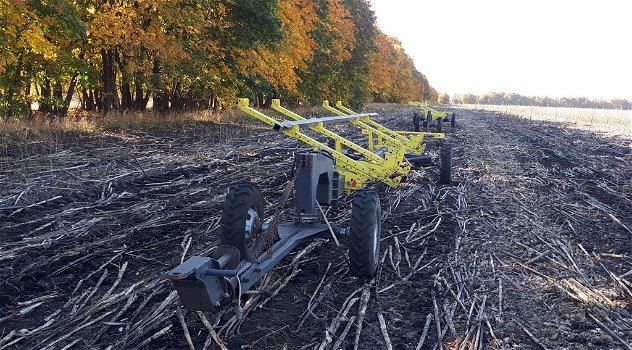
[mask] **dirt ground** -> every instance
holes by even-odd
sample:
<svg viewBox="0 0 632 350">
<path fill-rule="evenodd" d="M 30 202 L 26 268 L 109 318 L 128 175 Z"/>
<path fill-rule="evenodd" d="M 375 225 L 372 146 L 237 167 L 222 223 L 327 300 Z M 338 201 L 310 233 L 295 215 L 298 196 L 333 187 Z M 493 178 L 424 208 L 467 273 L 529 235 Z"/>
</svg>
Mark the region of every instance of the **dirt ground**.
<svg viewBox="0 0 632 350">
<path fill-rule="evenodd" d="M 262 281 L 255 292 L 244 297 L 245 317 L 238 321 L 231 307 L 217 314 L 197 313 L 183 309 L 165 273 L 191 255 L 210 255 L 217 241 L 221 205 L 229 185 L 250 180 L 261 188 L 270 215 L 289 176 L 293 152 L 304 149 L 303 145 L 261 128 L 199 123 L 170 130 L 139 131 L 117 130 L 96 134 L 61 134 L 56 140 L 0 147 L 0 349 L 248 349 L 632 349 L 632 290 L 632 151 L 631 141 L 549 122 L 532 121 L 490 112 L 457 110 L 458 128 L 446 132 L 454 154 L 454 184 L 436 185 L 437 171 L 431 168 L 416 171 L 396 190 L 377 186 L 382 198 L 383 219 L 380 268 L 374 281 L 357 280 L 348 272 L 345 237 L 338 248 L 333 242 L 321 240 L 300 246 Z M 411 129 L 411 108 L 385 111 L 379 121 L 395 129 Z M 343 225 L 349 221 L 350 197 L 328 214 L 332 222 Z"/>
</svg>

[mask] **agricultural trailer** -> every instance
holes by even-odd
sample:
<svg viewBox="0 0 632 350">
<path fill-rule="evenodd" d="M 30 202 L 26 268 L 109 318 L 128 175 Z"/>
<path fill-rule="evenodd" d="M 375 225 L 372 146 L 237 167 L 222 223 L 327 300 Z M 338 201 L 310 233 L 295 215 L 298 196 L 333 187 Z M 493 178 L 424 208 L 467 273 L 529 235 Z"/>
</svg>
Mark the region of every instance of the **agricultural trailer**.
<svg viewBox="0 0 632 350">
<path fill-rule="evenodd" d="M 420 108 L 420 112 L 413 112 L 413 126 L 415 131 L 418 132 L 422 129 L 427 132 L 434 123 L 435 123 L 437 132 L 443 132 L 443 122 L 449 122 L 452 129 L 456 128 L 456 116 L 455 112 L 440 111 L 416 102 L 415 101 L 412 105 Z"/>
<path fill-rule="evenodd" d="M 381 182 L 390 187 L 397 187 L 414 166 L 439 166 L 439 182 L 451 183 L 451 147 L 443 142 L 438 159 L 423 154 L 426 147 L 425 138 L 445 139 L 443 133 L 394 131 L 372 120 L 376 113 L 356 113 L 338 102 L 334 108 L 325 100 L 322 106 L 335 115 L 331 116 L 307 119 L 281 106 L 280 100 L 273 100 L 272 108 L 290 120 L 278 120 L 250 107 L 248 99 L 239 99 L 238 107 L 244 112 L 268 125 L 271 129 L 307 144 L 311 150 L 295 153 L 293 165 L 293 179 L 289 181 L 279 200 L 276 214 L 266 220 L 263 199 L 256 185 L 248 183 L 231 186 L 222 208 L 219 237 L 220 241 L 212 257 L 192 256 L 169 272 L 167 276 L 173 283 L 184 306 L 190 310 L 213 311 L 232 302 L 253 286 L 299 244 L 318 237 L 331 237 L 338 243 L 337 236 L 348 236 L 348 258 L 350 271 L 358 278 L 372 278 L 378 269 L 380 244 L 381 218 L 380 198 L 375 190 L 369 188 L 370 184 Z M 341 197 L 354 191 L 349 227 L 331 226 L 324 213 L 323 207 L 334 206 Z M 367 136 L 366 148 L 328 129 L 333 123 L 347 123 L 360 130 Z M 286 205 L 293 192 L 293 208 L 287 210 Z M 318 135 L 333 142 L 329 143 L 320 141 L 313 136 Z"/>
</svg>

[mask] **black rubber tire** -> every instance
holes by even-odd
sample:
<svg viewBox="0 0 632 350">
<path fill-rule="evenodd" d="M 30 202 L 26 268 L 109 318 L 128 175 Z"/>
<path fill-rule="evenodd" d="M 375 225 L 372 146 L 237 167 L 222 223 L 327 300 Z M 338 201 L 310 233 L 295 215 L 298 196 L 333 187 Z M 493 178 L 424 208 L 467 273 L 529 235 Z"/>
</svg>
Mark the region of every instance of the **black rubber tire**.
<svg viewBox="0 0 632 350">
<path fill-rule="evenodd" d="M 443 184 L 451 184 L 452 180 L 452 150 L 450 144 L 443 144 L 440 150 L 439 155 L 439 182 Z"/>
<path fill-rule="evenodd" d="M 349 249 L 349 256 L 350 270 L 355 276 L 368 279 L 373 277 L 376 273 L 379 262 L 381 221 L 381 210 L 379 197 L 376 191 L 370 190 L 362 190 L 355 195 L 352 208 L 349 239 L 348 243 Z"/>
<path fill-rule="evenodd" d="M 431 111 L 427 111 L 426 119 L 425 130 L 427 132 L 429 128 L 432 123 L 432 113 Z"/>
<path fill-rule="evenodd" d="M 442 131 L 443 118 L 439 118 L 437 121 L 437 132 L 441 133 Z"/>
<path fill-rule="evenodd" d="M 451 114 L 451 118 L 450 125 L 451 123 L 451 128 L 455 128 L 456 126 L 456 117 L 455 112 L 452 112 Z"/>
<path fill-rule="evenodd" d="M 414 111 L 413 118 L 413 125 L 415 133 L 420 131 L 420 117 L 419 113 L 415 112 Z"/>
<path fill-rule="evenodd" d="M 233 246 L 239 249 L 241 260 L 253 261 L 257 257 L 262 239 L 261 235 L 250 237 L 261 232 L 261 225 L 265 220 L 264 203 L 260 192 L 256 186 L 252 184 L 237 184 L 230 188 L 223 205 L 220 221 L 220 244 Z M 246 234 L 246 222 L 249 218 L 249 209 L 254 209 L 259 218 L 254 226 L 254 230 L 250 236 Z"/>
</svg>

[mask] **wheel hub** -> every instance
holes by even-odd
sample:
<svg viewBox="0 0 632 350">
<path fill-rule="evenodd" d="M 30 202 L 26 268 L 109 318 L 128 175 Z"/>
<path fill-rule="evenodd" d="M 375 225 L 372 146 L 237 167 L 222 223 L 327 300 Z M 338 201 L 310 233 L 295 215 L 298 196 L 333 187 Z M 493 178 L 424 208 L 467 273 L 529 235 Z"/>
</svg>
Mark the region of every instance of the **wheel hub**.
<svg viewBox="0 0 632 350">
<path fill-rule="evenodd" d="M 248 217 L 246 220 L 245 225 L 245 231 L 246 239 L 253 239 L 257 232 L 256 231 L 259 224 L 260 219 L 258 214 L 254 208 L 249 208 L 247 213 Z"/>
</svg>

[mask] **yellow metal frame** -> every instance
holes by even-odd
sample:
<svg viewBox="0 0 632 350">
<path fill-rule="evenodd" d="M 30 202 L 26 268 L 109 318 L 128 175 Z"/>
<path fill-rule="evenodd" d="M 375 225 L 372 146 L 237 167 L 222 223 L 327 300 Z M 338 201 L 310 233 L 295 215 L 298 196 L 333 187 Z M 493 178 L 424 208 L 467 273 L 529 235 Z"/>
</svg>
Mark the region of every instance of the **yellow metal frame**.
<svg viewBox="0 0 632 350">
<path fill-rule="evenodd" d="M 431 116 L 432 120 L 444 119 L 450 116 L 450 113 L 445 111 L 440 111 L 429 107 L 418 102 L 410 102 L 409 104 L 413 105 L 420 108 L 423 114 L 424 119 L 427 119 L 428 113 L 431 112 Z"/>
<path fill-rule="evenodd" d="M 429 136 L 437 138 L 444 138 L 444 134 L 440 133 L 410 132 L 399 132 L 391 130 L 372 120 L 367 115 L 360 115 L 345 107 L 339 101 L 336 105 L 339 109 L 331 107 L 327 101 L 323 101 L 323 107 L 337 115 L 350 117 L 346 121 L 361 128 L 363 133 L 368 135 L 368 149 L 327 129 L 322 121 L 304 125 L 291 125 L 287 127 L 282 127 L 292 122 L 283 123 L 250 107 L 248 98 L 240 98 L 238 104 L 238 108 L 249 115 L 260 120 L 274 129 L 300 141 L 308 145 L 317 151 L 322 150 L 331 154 L 335 161 L 337 171 L 345 177 L 344 190 L 355 190 L 363 188 L 366 183 L 372 181 L 380 181 L 391 187 L 397 187 L 401 181 L 402 177 L 410 172 L 411 165 L 405 158 L 406 153 L 421 154 L 425 148 L 423 141 L 424 136 Z M 306 118 L 281 106 L 280 101 L 275 99 L 271 105 L 273 109 L 294 121 L 306 120 Z M 334 141 L 335 145 L 333 148 L 304 133 L 301 127 L 307 128 Z M 343 153 L 344 148 L 353 150 L 364 157 L 360 160 L 356 160 Z M 377 143 L 373 138 L 377 136 Z"/>
<path fill-rule="evenodd" d="M 422 154 L 425 148 L 423 140 L 425 136 L 441 139 L 445 138 L 445 133 L 419 132 L 397 131 L 389 129 L 370 119 L 366 118 L 352 123 L 362 129 L 364 134 L 367 134 L 368 138 L 369 150 L 374 150 L 384 147 L 397 149 L 404 148 L 409 152 L 416 155 Z M 342 116 L 356 113 L 350 109 L 344 107 L 340 101 L 335 102 L 338 109 L 331 106 L 326 99 L 321 106 L 337 115 Z M 377 143 L 374 139 L 374 133 L 377 138 Z M 405 136 L 410 134 L 410 137 Z"/>
</svg>

